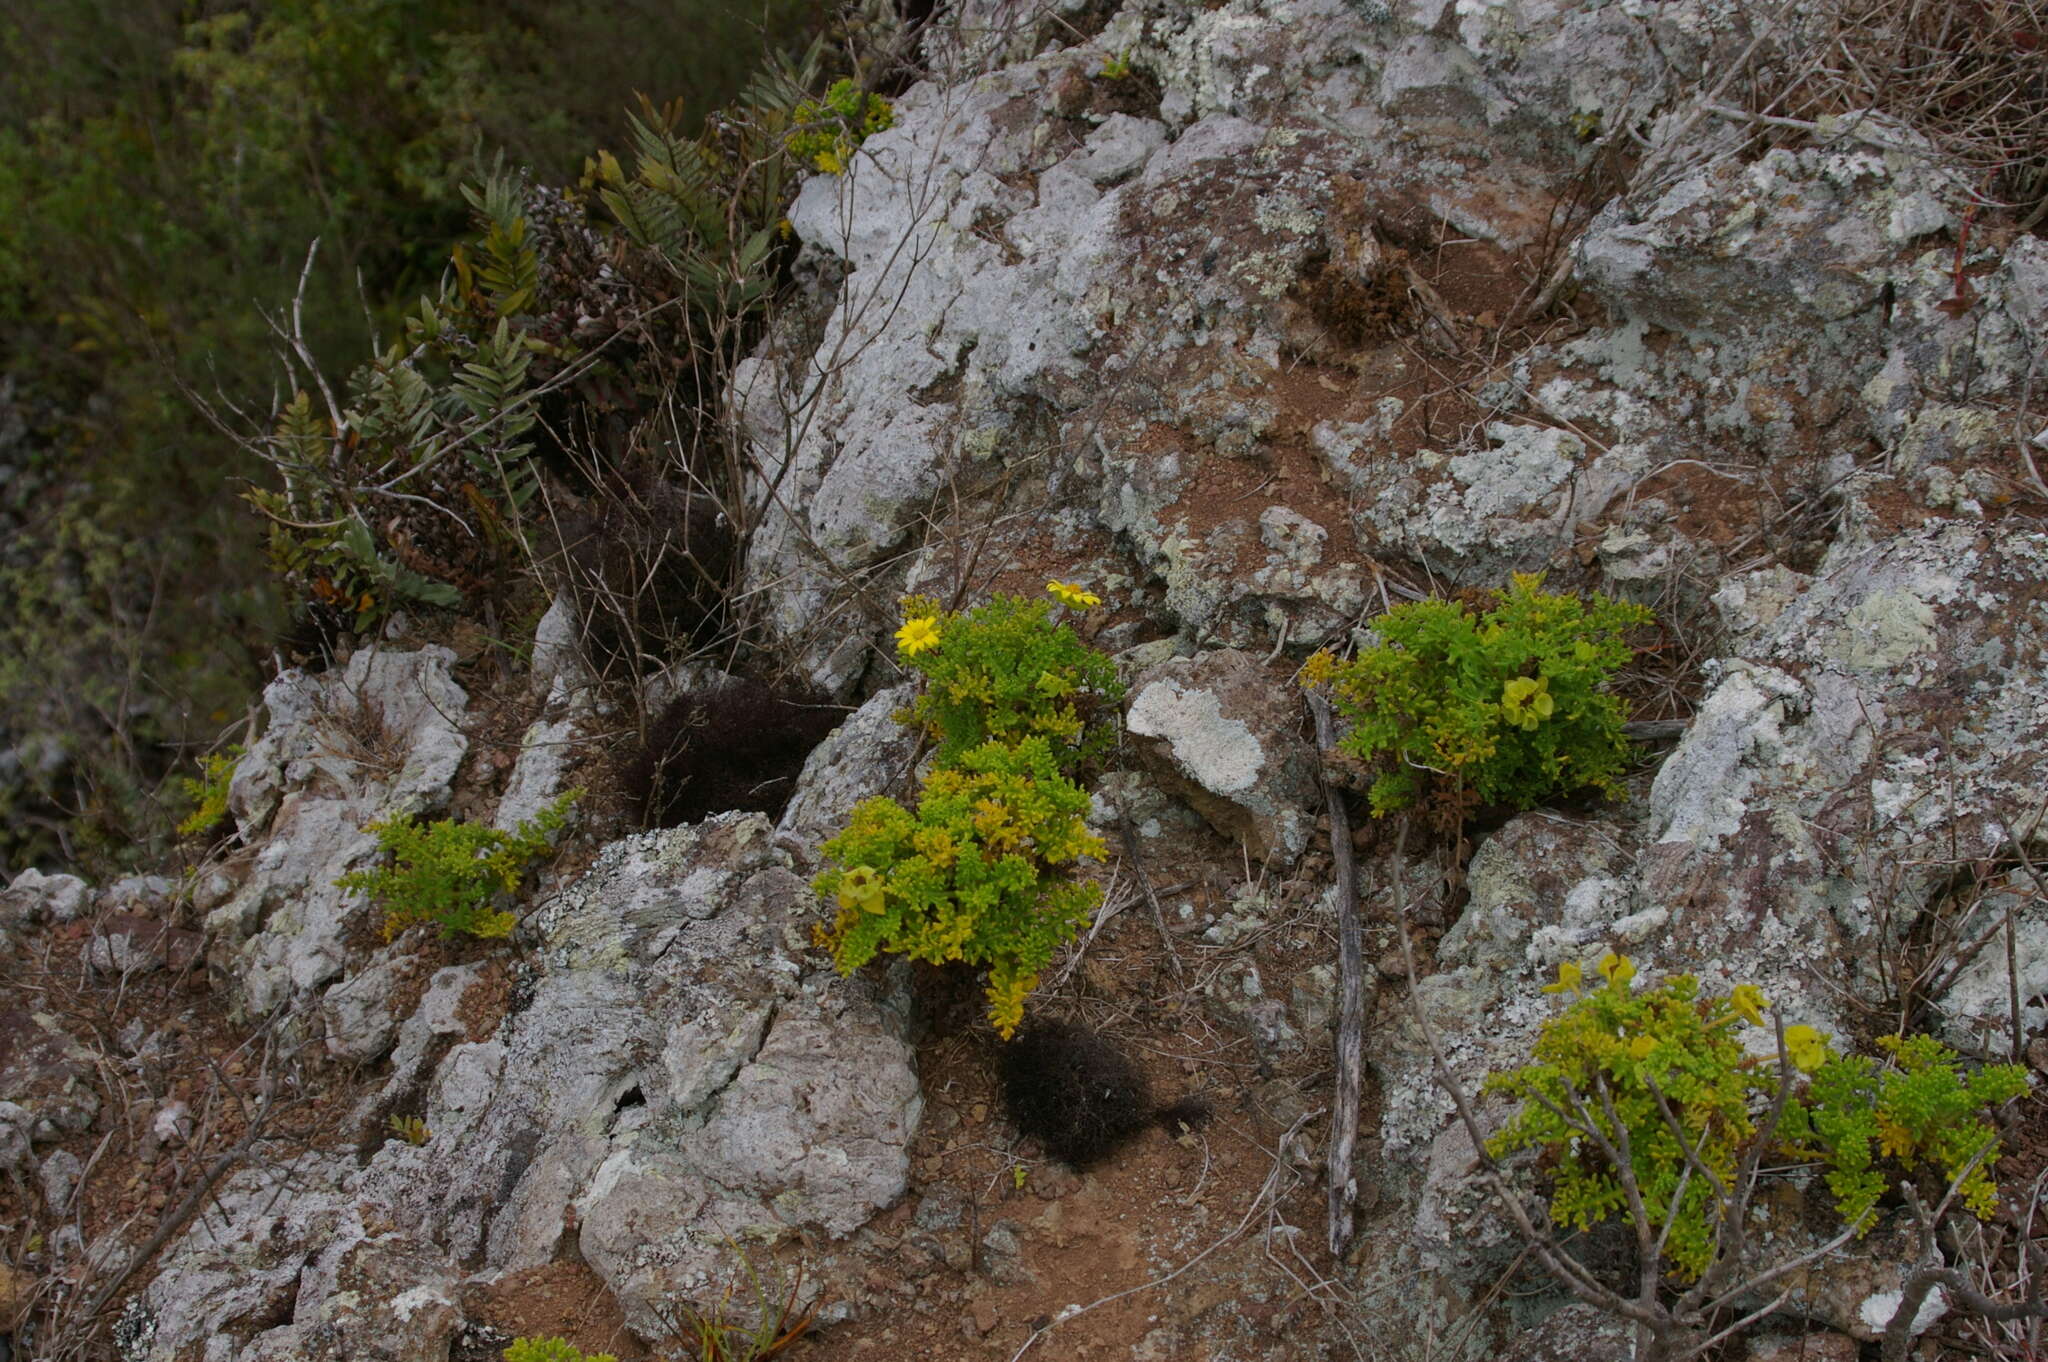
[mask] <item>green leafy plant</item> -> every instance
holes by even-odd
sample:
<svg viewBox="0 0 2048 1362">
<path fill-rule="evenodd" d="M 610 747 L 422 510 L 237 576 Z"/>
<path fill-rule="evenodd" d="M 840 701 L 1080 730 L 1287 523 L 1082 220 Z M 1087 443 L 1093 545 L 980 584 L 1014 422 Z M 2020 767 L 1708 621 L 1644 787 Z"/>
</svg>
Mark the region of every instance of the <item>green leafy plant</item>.
<svg viewBox="0 0 2048 1362">
<path fill-rule="evenodd" d="M 1625 957 L 1609 954 L 1602 963 L 1603 986 L 1586 989 L 1577 965 L 1565 965 L 1549 991 L 1574 993 L 1572 1005 L 1541 1028 L 1530 1065 L 1488 1078 L 1485 1089 L 1520 1101 L 1517 1115 L 1487 1143 L 1490 1157 L 1539 1148 L 1553 1172 L 1551 1216 L 1558 1225 L 1587 1229 L 1606 1220 L 1640 1218 L 1677 1281 L 1698 1282 L 1727 1251 L 1738 1228 L 1727 1219 L 1748 1204 L 1731 1190 L 1746 1185 L 1764 1152 L 1821 1161 L 1838 1210 L 1854 1233 L 1867 1232 L 1887 1177 L 1930 1164 L 1980 1218 L 1996 1209 L 1991 1171 L 2000 1147 L 1986 1109 L 2027 1091 L 2027 1076 L 2019 1065 L 1990 1066 L 1964 1077 L 1955 1054 L 1928 1036 L 1883 1039 L 1891 1064 L 1840 1054 L 1811 1026 L 1785 1027 L 1769 1055 L 1752 1055 L 1739 1038 L 1742 1026 L 1763 1026 L 1767 1003 L 1755 986 L 1739 985 L 1724 996 L 1705 995 L 1691 976 L 1676 975 L 1640 993 L 1630 987 L 1635 969 Z"/>
<path fill-rule="evenodd" d="M 851 78 L 834 81 L 822 99 L 799 104 L 794 115 L 800 127 L 788 139 L 792 154 L 827 174 L 843 174 L 854 153 L 867 137 L 894 126 L 894 107 L 885 97 L 861 90 Z"/>
<path fill-rule="evenodd" d="M 942 766 L 992 740 L 1011 744 L 1031 736 L 1045 739 L 1062 767 L 1069 770 L 1103 753 L 1115 740 L 1114 728 L 1100 718 L 1120 703 L 1125 693 L 1110 659 L 1081 641 L 1068 623 L 1052 620 L 1053 601 L 1000 596 L 964 615 L 942 611 L 929 597 L 905 601 L 906 624 L 898 634 L 899 650 L 909 666 L 926 678 L 926 688 L 899 719 L 922 727 L 938 744 L 937 760 Z M 1070 603 L 1096 599 L 1081 592 Z"/>
<path fill-rule="evenodd" d="M 414 1146 L 423 1146 L 432 1135 L 422 1117 L 392 1114 L 387 1121 L 387 1132 L 392 1137 Z"/>
<path fill-rule="evenodd" d="M 1072 865 L 1106 850 L 1085 823 L 1091 799 L 1073 773 L 1114 736 L 1094 715 L 1123 695 L 1112 663 L 1051 617 L 1051 603 L 1004 596 L 964 616 L 943 612 L 928 598 L 911 598 L 897 639 L 899 656 L 928 680 L 926 690 L 897 720 L 924 728 L 939 744 L 915 812 L 887 796 L 866 800 L 823 850 L 834 864 L 813 883 L 839 910 L 816 934 L 843 974 L 887 951 L 935 964 L 961 962 L 987 970 L 991 1021 L 1006 1039 L 1021 1021 L 1024 1002 L 1056 950 L 1075 935 L 1101 901 L 1101 885 L 1074 879 Z M 1079 586 L 1054 582 L 1047 592 L 1077 611 L 1100 603 Z"/>
<path fill-rule="evenodd" d="M 416 923 L 433 923 L 447 940 L 462 935 L 484 938 L 508 937 L 517 921 L 511 913 L 493 906 L 497 896 L 515 891 L 528 867 L 552 853 L 551 838 L 565 823 L 567 811 L 582 792 L 572 789 L 509 834 L 484 825 L 442 819 L 425 825 L 403 816 L 368 825 L 393 863 L 372 869 L 349 872 L 334 881 L 338 888 L 366 893 L 385 913 L 384 932 L 388 940 Z"/>
<path fill-rule="evenodd" d="M 1105 57 L 1104 62 L 1098 74 L 1101 78 L 1111 80 L 1122 80 L 1131 76 L 1134 69 L 1128 52 L 1119 52 Z"/>
<path fill-rule="evenodd" d="M 585 1353 L 561 1338 L 536 1339 L 523 1337 L 515 1340 L 503 1353 L 504 1362 L 618 1362 L 614 1355 Z"/>
<path fill-rule="evenodd" d="M 1876 1202 L 1887 1184 L 1886 1164 L 1910 1170 L 1927 1165 L 1956 1190 L 1959 1202 L 1982 1220 L 1996 1212 L 1997 1189 L 1991 1170 L 2001 1151 L 1997 1129 L 1986 1119 L 1986 1111 L 2029 1090 L 2026 1069 L 2013 1064 L 1984 1066 L 1967 1075 L 1959 1071 L 1959 1056 L 1929 1035 L 1893 1036 L 1877 1039 L 1889 1060 L 1828 1052 L 1814 1072 L 1804 1101 L 1791 1107 L 1785 1130 L 1793 1145 L 1825 1160 L 1828 1184 L 1842 1218 L 1866 1230 L 1876 1220 Z"/>
<path fill-rule="evenodd" d="M 1398 606 L 1373 622 L 1381 644 L 1346 662 L 1321 652 L 1303 669 L 1304 684 L 1327 684 L 1333 705 L 1353 726 L 1338 746 L 1380 769 L 1369 795 L 1375 815 L 1411 807 L 1428 783 L 1454 801 L 1468 793 L 1482 801 L 1527 808 L 1560 794 L 1588 788 L 1612 794 L 1628 758 L 1623 703 L 1602 689 L 1634 653 L 1622 635 L 1653 618 L 1647 608 L 1598 596 L 1586 599 L 1541 591 L 1541 575 L 1517 574 L 1484 614 L 1455 601 L 1431 600 Z"/>
<path fill-rule="evenodd" d="M 1105 845 L 1085 827 L 1090 795 L 1062 773 L 1045 739 L 1032 737 L 1012 746 L 992 740 L 928 776 L 915 814 L 886 796 L 857 805 L 847 829 L 824 845 L 825 854 L 842 865 L 819 876 L 814 887 L 838 903 L 838 915 L 819 935 L 843 974 L 886 951 L 937 965 L 957 961 L 988 969 L 991 1019 L 1006 1038 L 1021 1019 L 1023 1003 L 1052 954 L 1084 925 L 1102 897 L 1101 885 L 1067 879 L 1058 872 L 1081 857 L 1103 855 Z"/>
<path fill-rule="evenodd" d="M 200 773 L 198 777 L 180 777 L 180 786 L 185 796 L 194 803 L 193 811 L 176 827 L 181 836 L 193 836 L 209 832 L 227 819 L 229 791 L 237 762 L 244 749 L 239 743 L 222 753 L 202 755 L 198 761 Z"/>
</svg>

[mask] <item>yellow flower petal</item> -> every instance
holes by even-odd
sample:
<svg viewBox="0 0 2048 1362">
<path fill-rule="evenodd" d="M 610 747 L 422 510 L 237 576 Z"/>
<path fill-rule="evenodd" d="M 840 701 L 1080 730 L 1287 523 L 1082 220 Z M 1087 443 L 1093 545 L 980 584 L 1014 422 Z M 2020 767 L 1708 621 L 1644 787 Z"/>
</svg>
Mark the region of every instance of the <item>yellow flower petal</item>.
<svg viewBox="0 0 2048 1362">
<path fill-rule="evenodd" d="M 1101 598 L 1079 585 L 1054 580 L 1048 582 L 1046 588 L 1048 593 L 1071 608 L 1078 610 L 1084 610 L 1101 604 Z"/>
<path fill-rule="evenodd" d="M 1828 1048 L 1827 1038 L 1814 1027 L 1806 1025 L 1787 1027 L 1784 1035 L 1786 1052 L 1795 1066 L 1803 1072 L 1812 1073 L 1826 1061 Z"/>
<path fill-rule="evenodd" d="M 1634 965 L 1624 956 L 1609 951 L 1603 958 L 1598 967 L 1600 974 L 1612 985 L 1625 986 L 1634 976 L 1636 972 Z"/>
<path fill-rule="evenodd" d="M 939 622 L 936 617 L 921 617 L 907 621 L 894 635 L 900 649 L 907 656 L 913 656 L 939 646 L 940 638 Z"/>
<path fill-rule="evenodd" d="M 1546 986 L 1541 990 L 1547 994 L 1581 991 L 1583 976 L 1581 966 L 1577 962 L 1567 961 L 1559 965 L 1557 981 Z"/>
<path fill-rule="evenodd" d="M 1761 1026 L 1763 1022 L 1763 1009 L 1769 1006 L 1760 989 L 1753 985 L 1740 985 L 1733 989 L 1729 996 L 1729 1003 L 1734 1013 L 1750 1024 Z"/>
</svg>

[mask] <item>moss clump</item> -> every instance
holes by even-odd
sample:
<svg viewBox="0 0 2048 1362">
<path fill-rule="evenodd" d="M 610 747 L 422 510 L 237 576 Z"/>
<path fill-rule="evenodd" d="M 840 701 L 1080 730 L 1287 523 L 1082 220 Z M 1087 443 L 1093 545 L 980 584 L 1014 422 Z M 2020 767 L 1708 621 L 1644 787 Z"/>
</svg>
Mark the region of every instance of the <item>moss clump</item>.
<svg viewBox="0 0 2048 1362">
<path fill-rule="evenodd" d="M 1585 788 L 1612 795 L 1628 759 L 1623 701 L 1603 690 L 1634 653 L 1622 635 L 1654 618 L 1646 608 L 1597 596 L 1586 599 L 1541 591 L 1541 575 L 1517 574 L 1484 614 L 1455 601 L 1433 600 L 1398 606 L 1372 623 L 1381 643 L 1347 662 L 1319 652 L 1303 671 L 1304 684 L 1327 684 L 1333 705 L 1353 726 L 1338 746 L 1379 769 L 1369 795 L 1375 815 L 1412 807 L 1425 791 L 1455 803 L 1468 793 L 1483 802 L 1525 808 Z"/>
<path fill-rule="evenodd" d="M 432 923 L 446 940 L 463 935 L 491 939 L 508 937 L 517 921 L 513 914 L 495 906 L 497 896 L 515 891 L 529 866 L 552 854 L 552 835 L 564 825 L 567 812 L 582 791 L 569 791 L 510 834 L 482 825 L 442 819 L 426 825 L 403 816 L 368 825 L 393 863 L 368 870 L 348 872 L 334 882 L 338 888 L 365 893 L 385 913 L 384 932 L 387 941 L 416 923 Z"/>
</svg>

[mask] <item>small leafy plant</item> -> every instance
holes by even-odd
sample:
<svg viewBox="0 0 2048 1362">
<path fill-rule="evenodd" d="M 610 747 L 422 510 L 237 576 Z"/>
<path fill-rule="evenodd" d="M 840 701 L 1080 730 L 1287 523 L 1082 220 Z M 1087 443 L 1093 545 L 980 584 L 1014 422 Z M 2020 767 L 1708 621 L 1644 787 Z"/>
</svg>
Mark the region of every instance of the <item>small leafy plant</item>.
<svg viewBox="0 0 2048 1362">
<path fill-rule="evenodd" d="M 707 1307 L 685 1301 L 656 1310 L 673 1343 L 685 1345 L 691 1362 L 759 1362 L 783 1354 L 809 1331 L 817 1307 L 799 1308 L 804 1292 L 804 1270 L 800 1263 L 790 1272 L 772 1263 L 765 1274 L 736 1242 L 727 1242 L 741 1268 L 731 1276 L 717 1301 Z"/>
<path fill-rule="evenodd" d="M 1495 1159 L 1528 1147 L 1544 1151 L 1553 1168 L 1552 1220 L 1584 1230 L 1606 1220 L 1641 1218 L 1677 1281 L 1698 1282 L 1741 1231 L 1725 1219 L 1747 1200 L 1730 1190 L 1747 1185 L 1763 1152 L 1820 1161 L 1839 1213 L 1856 1234 L 1875 1224 L 1875 1203 L 1888 1179 L 1880 1160 L 1908 1173 L 1930 1164 L 1980 1218 L 1996 1209 L 1991 1169 L 2000 1147 L 1985 1110 L 2028 1090 L 2027 1076 L 2019 1065 L 1990 1066 L 1964 1077 L 1955 1054 L 1928 1036 L 1883 1039 L 1891 1064 L 1840 1054 L 1812 1026 L 1783 1027 L 1772 1055 L 1752 1055 L 1739 1038 L 1740 1027 L 1764 1025 L 1767 1002 L 1755 986 L 1739 985 L 1724 996 L 1705 996 L 1694 978 L 1678 974 L 1641 993 L 1630 989 L 1634 968 L 1625 957 L 1609 954 L 1601 964 L 1604 985 L 1587 990 L 1578 965 L 1566 964 L 1546 991 L 1573 993 L 1573 1004 L 1542 1027 L 1530 1065 L 1488 1078 L 1485 1088 L 1522 1101 L 1516 1117 L 1487 1143 Z"/>
<path fill-rule="evenodd" d="M 188 837 L 210 832 L 227 819 L 229 791 L 238 760 L 244 750 L 239 743 L 222 753 L 202 755 L 198 761 L 200 774 L 197 778 L 181 777 L 179 782 L 184 795 L 194 803 L 193 811 L 176 826 L 179 835 Z"/>
<path fill-rule="evenodd" d="M 387 1120 L 387 1132 L 389 1136 L 414 1146 L 424 1146 L 431 1137 L 431 1132 L 421 1117 L 392 1114 Z"/>
<path fill-rule="evenodd" d="M 1130 77 L 1133 71 L 1133 66 L 1128 52 L 1119 52 L 1107 56 L 1098 74 L 1100 78 L 1111 80 L 1121 80 Z"/>
<path fill-rule="evenodd" d="M 2026 1069 L 2014 1064 L 1985 1066 L 1966 1076 L 1958 1071 L 1958 1056 L 1930 1035 L 1893 1036 L 1877 1039 L 1890 1061 L 1836 1054 L 1829 1048 L 1815 1070 L 1804 1102 L 1792 1108 L 1785 1128 L 1793 1146 L 1818 1154 L 1828 1165 L 1827 1181 L 1842 1217 L 1864 1230 L 1876 1221 L 1875 1204 L 1887 1184 L 1885 1162 L 1909 1169 L 1930 1165 L 1946 1183 L 1955 1185 L 1958 1201 L 1982 1220 L 1996 1213 L 1997 1188 L 1990 1169 L 2001 1151 L 1997 1130 L 1986 1118 L 1986 1111 L 2029 1091 Z"/>
<path fill-rule="evenodd" d="M 793 116 L 799 127 L 789 138 L 788 148 L 794 156 L 813 165 L 817 170 L 836 175 L 843 174 L 855 152 L 868 136 L 894 126 L 894 106 L 883 96 L 861 90 L 851 78 L 843 78 L 833 83 L 821 100 L 798 104 Z"/>
<path fill-rule="evenodd" d="M 618 1362 L 612 1354 L 587 1354 L 560 1338 L 537 1339 L 533 1338 L 518 1338 L 504 1351 L 504 1362 Z"/>
<path fill-rule="evenodd" d="M 1101 885 L 1063 878 L 1062 869 L 1083 856 L 1101 856 L 1106 849 L 1084 824 L 1090 795 L 1061 773 L 1046 740 L 1034 736 L 1013 747 L 992 741 L 931 773 L 915 813 L 883 796 L 858 805 L 846 830 L 825 845 L 826 854 L 843 865 L 819 875 L 814 887 L 838 903 L 837 917 L 820 935 L 842 973 L 850 973 L 884 950 L 937 965 L 957 961 L 987 969 L 992 1020 L 1007 1039 L 1022 1017 L 1023 1002 L 1056 949 L 1084 925 L 1102 897 Z"/>
<path fill-rule="evenodd" d="M 1068 624 L 1052 620 L 1053 601 L 1001 596 L 964 615 L 944 612 L 927 597 L 905 601 L 906 623 L 897 634 L 900 655 L 928 681 L 925 690 L 898 720 L 922 727 L 938 744 L 937 762 L 944 766 L 991 741 L 1014 744 L 1032 736 L 1046 740 L 1064 770 L 1100 756 L 1115 740 L 1114 729 L 1100 717 L 1120 703 L 1125 693 L 1110 659 L 1081 641 Z M 1069 584 L 1054 582 L 1047 593 L 1077 611 L 1099 604 L 1099 597 Z"/>
<path fill-rule="evenodd" d="M 425 825 L 403 816 L 368 825 L 392 864 L 347 873 L 334 881 L 338 888 L 366 893 L 385 912 L 384 933 L 387 940 L 422 921 L 438 926 L 444 940 L 463 935 L 489 939 L 508 937 L 516 923 L 514 915 L 494 906 L 497 895 L 515 891 L 529 866 L 553 853 L 551 835 L 560 830 L 581 791 L 572 789 L 509 834 L 484 825 L 442 819 Z"/>
<path fill-rule="evenodd" d="M 1024 1002 L 1056 950 L 1076 934 L 1101 901 L 1102 886 L 1073 878 L 1073 863 L 1106 851 L 1085 822 L 1091 799 L 1074 774 L 1113 740 L 1113 730 L 1096 716 L 1123 696 L 1111 662 L 1052 619 L 1050 602 L 1001 597 L 964 616 L 942 612 L 929 599 L 911 598 L 897 640 L 899 657 L 927 678 L 926 691 L 896 719 L 924 728 L 938 746 L 915 811 L 886 796 L 865 801 L 854 810 L 847 828 L 823 847 L 833 865 L 813 883 L 838 909 L 816 933 L 842 973 L 850 973 L 885 951 L 936 964 L 960 961 L 987 970 L 991 1021 L 1006 1040 L 1021 1021 Z M 1047 593 L 1076 611 L 1101 603 L 1080 586 L 1054 581 Z"/>
<path fill-rule="evenodd" d="M 1481 801 L 1529 808 L 1555 796 L 1588 788 L 1612 794 L 1628 759 L 1623 703 L 1602 689 L 1633 654 L 1623 634 L 1653 618 L 1647 608 L 1595 595 L 1587 599 L 1541 591 L 1541 574 L 1517 574 L 1483 615 L 1456 601 L 1432 600 L 1397 606 L 1372 624 L 1382 643 L 1347 662 L 1320 652 L 1303 669 L 1304 685 L 1328 685 L 1334 708 L 1353 724 L 1339 748 L 1380 768 L 1369 795 L 1375 816 L 1413 806 L 1428 784 L 1453 800 L 1467 792 Z"/>
</svg>

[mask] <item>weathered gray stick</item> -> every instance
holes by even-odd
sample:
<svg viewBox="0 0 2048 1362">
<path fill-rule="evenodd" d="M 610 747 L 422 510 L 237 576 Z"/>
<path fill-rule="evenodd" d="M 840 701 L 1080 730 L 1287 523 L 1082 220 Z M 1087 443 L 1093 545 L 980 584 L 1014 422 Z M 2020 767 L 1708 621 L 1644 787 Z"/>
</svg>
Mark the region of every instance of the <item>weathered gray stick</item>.
<svg viewBox="0 0 2048 1362">
<path fill-rule="evenodd" d="M 1354 1234 L 1357 1187 L 1353 1166 L 1362 1090 L 1363 1032 L 1369 1004 L 1351 831 L 1340 790 L 1324 770 L 1320 777 L 1329 824 L 1335 878 L 1339 947 L 1339 1003 L 1336 1042 L 1336 1088 L 1327 1163 L 1328 1235 L 1332 1255 L 1341 1260 Z M 1307 698 L 1315 724 L 1318 747 L 1325 752 L 1336 746 L 1335 721 L 1325 698 L 1311 693 Z"/>
</svg>

